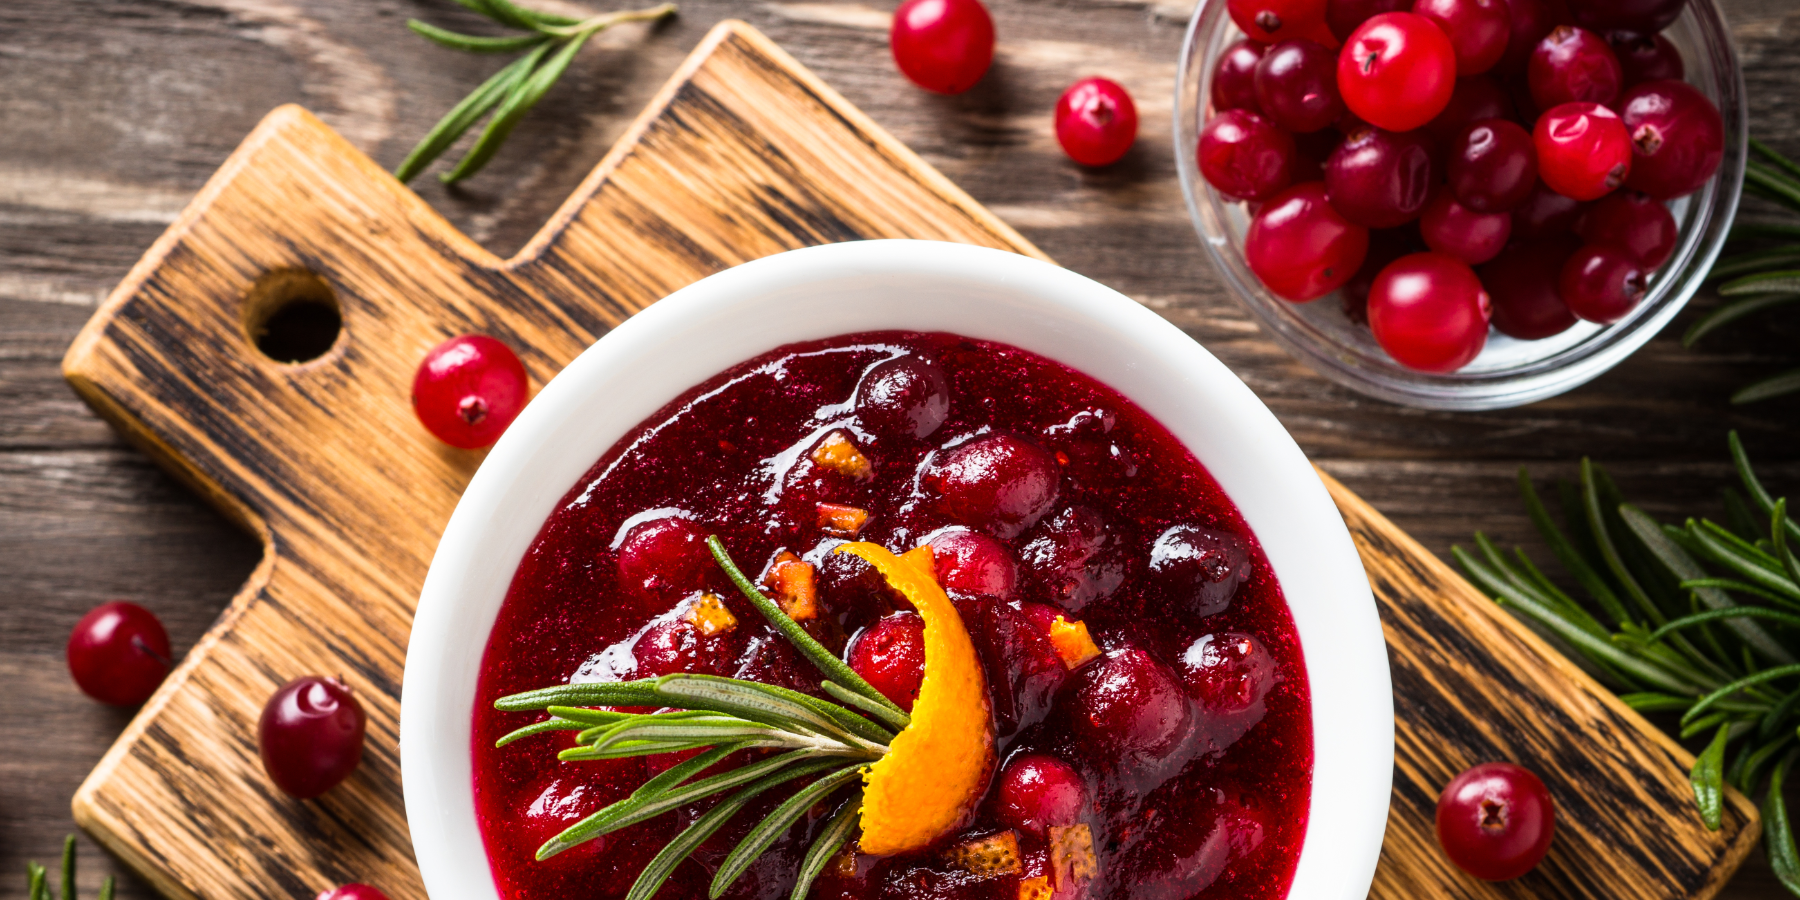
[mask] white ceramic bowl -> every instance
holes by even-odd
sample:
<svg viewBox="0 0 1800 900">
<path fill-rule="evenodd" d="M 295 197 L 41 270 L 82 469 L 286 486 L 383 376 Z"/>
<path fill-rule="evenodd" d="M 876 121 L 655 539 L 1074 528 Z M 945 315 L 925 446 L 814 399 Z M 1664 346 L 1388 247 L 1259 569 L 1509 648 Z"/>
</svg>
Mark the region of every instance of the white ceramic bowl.
<svg viewBox="0 0 1800 900">
<path fill-rule="evenodd" d="M 997 250 L 923 241 L 868 241 L 797 250 L 748 263 L 687 286 L 624 323 L 578 357 L 531 402 L 482 464 L 447 526 L 422 591 L 408 651 L 402 699 L 401 752 L 408 821 L 425 885 L 434 900 L 499 900 L 473 809 L 471 730 L 478 672 L 487 639 L 519 561 L 560 498 L 615 441 L 682 391 L 739 362 L 788 343 L 879 329 L 942 331 L 1009 343 L 1072 366 L 1115 388 L 1169 428 L 1195 454 L 1232 498 L 1259 540 L 1283 588 L 1301 639 L 1311 691 L 1315 756 L 1309 824 L 1289 897 L 1299 900 L 1361 900 L 1367 895 L 1385 828 L 1393 763 L 1393 709 L 1386 653 L 1367 579 L 1343 521 L 1302 453 L 1268 409 L 1223 364 L 1173 326 L 1112 289 L 1053 265 Z"/>
</svg>

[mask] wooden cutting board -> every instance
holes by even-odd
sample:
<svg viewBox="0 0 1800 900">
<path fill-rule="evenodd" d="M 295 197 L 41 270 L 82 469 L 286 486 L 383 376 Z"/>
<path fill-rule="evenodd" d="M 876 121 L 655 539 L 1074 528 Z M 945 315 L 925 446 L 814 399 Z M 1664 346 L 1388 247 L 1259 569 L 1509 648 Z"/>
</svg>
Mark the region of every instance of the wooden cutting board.
<svg viewBox="0 0 1800 900">
<path fill-rule="evenodd" d="M 96 314 L 64 359 L 65 374 L 81 395 L 120 430 L 263 540 L 266 554 L 250 581 L 83 784 L 73 802 L 77 821 L 170 897 L 306 897 L 341 881 L 373 882 L 398 900 L 423 898 L 407 835 L 396 746 L 399 684 L 412 609 L 442 526 L 481 457 L 437 444 L 414 421 L 407 396 L 415 365 L 429 347 L 454 334 L 484 331 L 519 349 L 536 385 L 630 313 L 707 274 L 775 252 L 825 242 L 882 237 L 935 238 L 1043 255 L 749 26 L 731 21 L 716 28 L 535 241 L 509 261 L 485 253 L 330 129 L 296 106 L 277 109 L 252 133 Z M 1685 780 L 1691 758 L 1347 490 L 1325 477 L 1362 552 L 1382 613 L 1393 666 L 1398 733 L 1393 807 L 1373 895 L 1385 898 L 1709 898 L 1755 844 L 1758 814 L 1745 798 L 1730 793 L 1722 831 L 1704 830 Z M 1490 886 L 1459 874 L 1437 852 L 1431 820 L 1437 791 L 1457 770 L 1488 759 L 1516 760 L 1543 775 L 1559 807 L 1556 839 L 1547 862 L 1518 882 Z M 342 674 L 370 713 L 365 762 L 347 783 L 316 801 L 296 802 L 274 790 L 260 769 L 253 732 L 263 701 L 286 679 L 309 673 Z M 322 355 L 300 363 L 279 363 L 257 348 L 300 348 L 323 326 Z"/>
</svg>

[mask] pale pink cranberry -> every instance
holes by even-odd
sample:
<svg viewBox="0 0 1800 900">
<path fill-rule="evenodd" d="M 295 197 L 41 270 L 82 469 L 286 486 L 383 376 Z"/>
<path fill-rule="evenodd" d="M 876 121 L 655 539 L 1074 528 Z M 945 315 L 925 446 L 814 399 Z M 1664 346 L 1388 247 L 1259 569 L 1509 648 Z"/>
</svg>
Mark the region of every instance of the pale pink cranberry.
<svg viewBox="0 0 1800 900">
<path fill-rule="evenodd" d="M 1087 788 L 1084 779 L 1072 766 L 1055 757 L 1041 754 L 1026 754 L 1012 758 L 1001 773 L 996 789 L 997 816 L 1003 825 L 1037 836 L 1044 836 L 1050 827 L 1066 827 L 1078 824 L 1087 808 Z"/>
<path fill-rule="evenodd" d="M 948 528 L 930 538 L 929 545 L 933 548 L 935 573 L 941 587 L 964 594 L 1010 599 L 1014 594 L 1017 577 L 1017 568 L 1007 547 L 995 539 L 966 528 Z"/>
<path fill-rule="evenodd" d="M 901 708 L 910 711 L 918 696 L 924 675 L 925 654 L 924 643 L 924 621 L 915 612 L 899 612 L 885 617 L 853 639 L 846 651 L 847 661 L 854 671 Z"/>
<path fill-rule="evenodd" d="M 639 522 L 628 531 L 618 546 L 617 568 L 621 585 L 646 597 L 668 599 L 681 596 L 701 586 L 709 570 L 714 564 L 705 542 L 707 535 L 699 525 L 682 515 L 671 514 Z"/>
<path fill-rule="evenodd" d="M 923 478 L 926 488 L 936 495 L 939 510 L 961 524 L 983 529 L 1006 540 L 1017 536 L 1049 512 L 1059 493 L 1061 472 L 1055 459 L 1038 444 L 1008 432 L 980 437 L 945 451 L 936 465 Z"/>
</svg>

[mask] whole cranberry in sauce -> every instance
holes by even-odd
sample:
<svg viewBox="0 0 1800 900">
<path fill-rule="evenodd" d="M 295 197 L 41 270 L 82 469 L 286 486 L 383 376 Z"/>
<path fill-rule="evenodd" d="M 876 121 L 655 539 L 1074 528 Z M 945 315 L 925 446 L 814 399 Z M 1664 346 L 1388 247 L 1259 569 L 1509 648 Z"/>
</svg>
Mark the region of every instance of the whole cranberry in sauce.
<svg viewBox="0 0 1800 900">
<path fill-rule="evenodd" d="M 1252 573 L 1247 545 L 1235 535 L 1189 524 L 1170 527 L 1157 537 L 1149 552 L 1148 581 L 1175 611 L 1198 617 L 1215 615 L 1227 609 L 1238 588 Z"/>
<path fill-rule="evenodd" d="M 948 418 L 950 407 L 949 383 L 941 367 L 930 361 L 910 354 L 896 356 L 871 366 L 863 375 L 857 387 L 854 405 L 858 421 L 866 430 L 881 436 L 924 438 L 934 432 Z"/>
<path fill-rule="evenodd" d="M 1071 711 L 1075 733 L 1084 751 L 1101 757 L 1126 776 L 1159 776 L 1177 765 L 1192 736 L 1193 709 L 1171 670 L 1142 650 L 1129 647 L 1111 652 L 1077 672 Z"/>
<path fill-rule="evenodd" d="M 670 510 L 638 521 L 623 533 L 617 547 L 617 564 L 619 580 L 621 584 L 647 598 L 670 600 L 678 598 L 701 585 L 707 572 L 715 566 L 706 545 L 704 530 L 684 514 Z"/>
<path fill-rule="evenodd" d="M 1263 718 L 1265 711 L 1264 700 L 1275 685 L 1278 673 L 1275 661 L 1261 642 L 1250 634 L 1225 632 L 1201 636 L 1184 651 L 1179 664 L 1184 686 L 1199 708 L 1200 728 L 1210 752 L 1217 753 L 1232 745 Z"/>
<path fill-rule="evenodd" d="M 1010 549 L 993 538 L 966 528 L 957 527 L 939 531 L 928 542 L 934 552 L 934 564 L 937 580 L 944 590 L 963 594 L 1011 599 L 1015 591 L 1017 568 Z"/>
<path fill-rule="evenodd" d="M 1053 756 L 1038 754 L 1023 754 L 1008 761 L 994 787 L 1000 822 L 1023 832 L 1041 837 L 1052 827 L 1068 827 L 1079 823 L 1088 809 L 1088 789 L 1085 780 L 1075 768 Z"/>
<path fill-rule="evenodd" d="M 1060 472 L 1056 460 L 1038 444 L 1014 434 L 1002 433 L 976 438 L 944 451 L 941 459 L 922 481 L 936 495 L 938 508 L 957 522 L 986 530 L 1000 538 L 1014 538 L 1048 513 L 1059 493 Z"/>
<path fill-rule="evenodd" d="M 1120 542 L 1108 523 L 1093 509 L 1078 506 L 1066 509 L 1041 522 L 1022 545 L 1019 554 L 1024 569 L 1038 593 L 1060 608 L 1078 612 L 1095 602 L 1112 596 L 1125 581 L 1126 565 Z"/>
<path fill-rule="evenodd" d="M 852 640 L 847 651 L 847 660 L 851 668 L 895 704 L 910 712 L 923 681 L 925 660 L 924 621 L 915 612 L 898 612 L 883 618 Z"/>
</svg>

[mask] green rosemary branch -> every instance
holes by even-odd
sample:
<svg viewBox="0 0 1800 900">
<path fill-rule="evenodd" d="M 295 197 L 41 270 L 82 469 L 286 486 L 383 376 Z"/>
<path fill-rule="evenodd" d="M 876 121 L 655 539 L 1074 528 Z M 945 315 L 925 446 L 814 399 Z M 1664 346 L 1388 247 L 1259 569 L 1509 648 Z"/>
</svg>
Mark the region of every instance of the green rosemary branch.
<svg viewBox="0 0 1800 900">
<path fill-rule="evenodd" d="M 1692 346 L 1707 335 L 1741 319 L 1800 301 L 1800 224 L 1790 221 L 1738 222 L 1727 237 L 1728 254 L 1717 259 L 1707 278 L 1718 282 L 1717 293 L 1728 300 L 1695 322 L 1683 336 L 1684 346 Z M 1800 214 L 1800 166 L 1754 138 L 1749 141 L 1753 156 L 1746 164 L 1745 192 L 1774 202 L 1788 213 Z M 1735 392 L 1730 400 L 1737 405 L 1800 391 L 1800 369 L 1793 369 L 1753 382 Z"/>
<path fill-rule="evenodd" d="M 65 839 L 61 863 L 61 900 L 75 900 L 76 837 L 70 834 Z M 52 893 L 47 881 L 46 868 L 34 861 L 27 862 L 28 883 L 27 900 L 51 900 Z M 116 888 L 113 876 L 106 876 L 98 894 L 99 900 L 112 900 Z"/>
<path fill-rule="evenodd" d="M 482 133 L 459 163 L 439 178 L 449 184 L 476 174 L 493 156 L 519 122 L 562 76 L 587 40 L 604 29 L 620 23 L 655 20 L 676 12 L 673 2 L 642 9 L 600 14 L 582 20 L 533 10 L 506 0 L 456 0 L 460 5 L 525 34 L 497 37 L 467 35 L 449 31 L 418 20 L 409 20 L 408 28 L 423 37 L 448 48 L 478 53 L 500 53 L 524 51 L 524 55 L 510 63 L 468 95 L 445 115 L 408 155 L 393 174 L 403 183 L 410 181 L 484 117 L 490 117 Z"/>
<path fill-rule="evenodd" d="M 1520 489 L 1534 525 L 1586 597 L 1580 602 L 1547 580 L 1520 549 L 1509 559 L 1482 534 L 1475 534 L 1476 553 L 1454 546 L 1451 551 L 1469 578 L 1502 604 L 1537 622 L 1562 641 L 1592 673 L 1618 691 L 1623 702 L 1640 712 L 1679 714 L 1675 727 L 1680 739 L 1708 737 L 1690 773 L 1697 807 L 1708 828 L 1719 828 L 1726 783 L 1752 796 L 1762 787 L 1764 845 L 1777 877 L 1800 897 L 1800 858 L 1781 793 L 1782 782 L 1800 751 L 1800 563 L 1792 549 L 1800 542 L 1800 523 L 1788 515 L 1787 500 L 1772 497 L 1755 474 L 1736 432 L 1727 441 L 1742 490 L 1725 490 L 1729 525 L 1689 518 L 1680 526 L 1663 524 L 1626 502 L 1601 467 L 1583 459 L 1578 485 L 1561 485 L 1564 526 L 1554 523 L 1527 472 L 1520 470 Z"/>
</svg>

